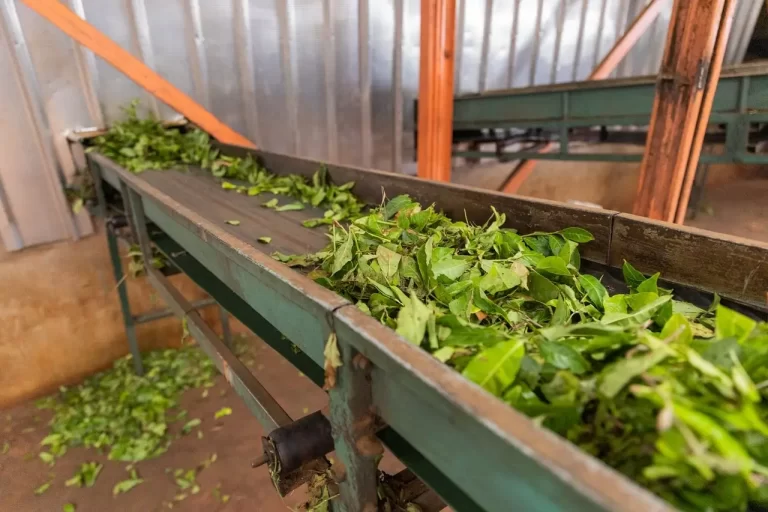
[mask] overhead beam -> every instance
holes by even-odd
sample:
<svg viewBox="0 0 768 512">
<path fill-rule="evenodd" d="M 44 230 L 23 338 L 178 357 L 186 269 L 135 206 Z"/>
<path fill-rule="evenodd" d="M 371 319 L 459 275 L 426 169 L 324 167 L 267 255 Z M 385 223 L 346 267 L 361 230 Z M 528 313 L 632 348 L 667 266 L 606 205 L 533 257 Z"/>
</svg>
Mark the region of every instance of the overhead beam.
<svg viewBox="0 0 768 512">
<path fill-rule="evenodd" d="M 421 0 L 421 29 L 417 157 L 419 178 L 449 182 L 451 174 L 454 65 L 455 15 L 456 11 L 455 0 Z"/>
<path fill-rule="evenodd" d="M 22 0 L 22 2 L 79 43 L 103 59 L 147 91 L 221 142 L 229 144 L 255 148 L 253 143 L 222 122 L 191 98 L 120 46 L 57 0 Z"/>
<path fill-rule="evenodd" d="M 633 213 L 659 220 L 674 221 L 687 171 L 693 159 L 698 160 L 704 133 L 697 136 L 697 128 L 702 126 L 706 129 L 707 117 L 703 118 L 705 102 L 705 89 L 708 97 L 714 93 L 724 52 L 715 53 L 716 40 L 726 38 L 730 24 L 726 10 L 730 3 L 725 0 L 675 0 L 660 73 L 657 79 L 656 91 L 644 156 L 642 161 Z"/>
<path fill-rule="evenodd" d="M 662 8 L 664 0 L 652 0 L 638 15 L 622 37 L 618 39 L 612 48 L 595 68 L 587 80 L 603 80 L 609 76 L 656 19 Z M 517 192 L 533 171 L 537 160 L 522 160 L 500 188 L 502 192 L 513 194 Z M 547 153 L 555 147 L 555 143 L 549 142 L 538 150 L 539 153 Z"/>
</svg>

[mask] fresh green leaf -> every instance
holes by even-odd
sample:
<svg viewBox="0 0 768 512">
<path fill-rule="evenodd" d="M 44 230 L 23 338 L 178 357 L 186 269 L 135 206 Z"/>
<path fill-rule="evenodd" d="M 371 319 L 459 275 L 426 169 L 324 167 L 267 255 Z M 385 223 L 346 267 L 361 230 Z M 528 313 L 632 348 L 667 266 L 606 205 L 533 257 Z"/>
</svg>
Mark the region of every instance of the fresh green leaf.
<svg viewBox="0 0 768 512">
<path fill-rule="evenodd" d="M 275 208 L 275 211 L 281 212 L 286 211 L 296 211 L 305 209 L 305 207 L 302 203 L 298 202 L 293 202 L 295 203 L 291 203 L 280 206 Z"/>
<path fill-rule="evenodd" d="M 532 297 L 536 300 L 545 303 L 551 300 L 557 299 L 560 295 L 560 291 L 556 285 L 551 281 L 537 272 L 532 271 L 529 275 L 529 289 Z"/>
<path fill-rule="evenodd" d="M 634 379 L 652 368 L 669 356 L 669 352 L 661 348 L 648 353 L 625 359 L 619 361 L 612 366 L 603 374 L 599 388 L 600 393 L 607 398 L 613 398 L 629 383 Z"/>
<path fill-rule="evenodd" d="M 118 494 L 125 493 L 129 491 L 140 484 L 144 482 L 144 480 L 140 478 L 131 478 L 118 482 L 113 488 L 113 496 L 117 496 Z"/>
<path fill-rule="evenodd" d="M 671 296 L 667 295 L 657 298 L 631 313 L 615 313 L 607 314 L 602 318 L 601 322 L 608 325 L 612 324 L 615 325 L 624 326 L 639 325 L 651 319 L 656 312 L 665 304 L 671 300 Z"/>
<path fill-rule="evenodd" d="M 332 274 L 336 274 L 338 272 L 348 263 L 352 260 L 352 255 L 354 240 L 350 234 L 334 254 L 333 261 Z"/>
<path fill-rule="evenodd" d="M 413 292 L 408 300 L 402 307 L 397 317 L 397 333 L 410 342 L 416 345 L 421 344 L 426 332 L 427 323 L 431 314 L 431 310 L 419 300 Z"/>
<path fill-rule="evenodd" d="M 593 235 L 586 230 L 576 227 L 570 227 L 557 232 L 561 235 L 568 240 L 579 243 L 585 243 L 594 240 Z"/>
<path fill-rule="evenodd" d="M 587 294 L 589 299 L 597 308 L 602 309 L 604 308 L 604 302 L 608 297 L 608 292 L 599 280 L 594 276 L 587 274 L 583 274 L 579 276 L 579 282 Z"/>
<path fill-rule="evenodd" d="M 557 276 L 570 276 L 571 274 L 567 267 L 565 262 L 559 257 L 555 256 L 550 256 L 545 258 L 537 264 L 536 268 L 537 272 L 543 272 Z"/>
<path fill-rule="evenodd" d="M 659 294 L 657 283 L 660 273 L 657 273 L 652 276 L 646 279 L 637 286 L 637 292 L 644 293 L 654 293 Z"/>
<path fill-rule="evenodd" d="M 517 339 L 513 339 L 484 350 L 472 358 L 470 362 L 464 370 L 463 375 L 495 395 L 501 395 L 514 381 L 520 368 L 522 359 L 525 354 L 524 341 Z"/>
<path fill-rule="evenodd" d="M 458 280 L 468 268 L 470 264 L 465 260 L 449 257 L 448 258 L 444 258 L 436 262 L 432 266 L 432 271 L 435 277 L 444 276 L 451 280 Z"/>
<path fill-rule="evenodd" d="M 737 339 L 739 343 L 743 342 L 757 326 L 757 322 L 744 315 L 721 305 L 717 307 L 715 314 L 715 333 L 717 338 L 724 338 L 733 337 Z"/>
<path fill-rule="evenodd" d="M 569 370 L 578 375 L 587 372 L 590 368 L 589 362 L 578 352 L 570 346 L 563 343 L 543 340 L 539 345 L 541 355 L 546 362 L 557 368 Z"/>
<path fill-rule="evenodd" d="M 377 261 L 384 277 L 389 281 L 394 277 L 398 270 L 401 259 L 401 255 L 393 251 L 382 245 L 379 245 L 376 250 Z"/>
<path fill-rule="evenodd" d="M 645 276 L 634 268 L 630 263 L 624 260 L 622 271 L 625 281 L 628 287 L 635 289 L 646 279 Z"/>
<path fill-rule="evenodd" d="M 262 204 L 263 207 L 273 209 L 277 208 L 279 201 L 276 197 L 272 199 L 263 203 Z"/>
<path fill-rule="evenodd" d="M 34 494 L 39 496 L 40 495 L 44 494 L 51 486 L 52 484 L 52 480 L 41 485 L 34 490 Z"/>
<path fill-rule="evenodd" d="M 219 419 L 232 414 L 232 409 L 229 407 L 224 407 L 220 409 L 214 414 L 214 419 Z"/>
<path fill-rule="evenodd" d="M 198 418 L 194 418 L 185 423 L 181 430 L 183 434 L 188 434 L 194 428 L 200 425 L 202 421 Z"/>
<path fill-rule="evenodd" d="M 62 506 L 62 512 L 74 512 L 76 511 L 76 507 L 74 504 L 70 503 L 67 503 Z"/>
</svg>

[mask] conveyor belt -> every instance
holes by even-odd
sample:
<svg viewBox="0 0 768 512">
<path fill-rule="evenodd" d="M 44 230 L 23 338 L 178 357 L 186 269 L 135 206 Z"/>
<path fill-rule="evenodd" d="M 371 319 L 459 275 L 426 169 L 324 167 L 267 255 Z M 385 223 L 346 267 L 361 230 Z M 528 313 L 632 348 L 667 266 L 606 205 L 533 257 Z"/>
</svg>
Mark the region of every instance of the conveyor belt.
<svg viewBox="0 0 768 512">
<path fill-rule="evenodd" d="M 149 171 L 142 173 L 139 177 L 176 201 L 211 221 L 219 224 L 226 230 L 266 254 L 271 254 L 276 251 L 288 254 L 300 254 L 319 251 L 327 242 L 324 229 L 307 229 L 301 223 L 306 219 L 322 217 L 324 210 L 309 207 L 304 210 L 279 212 L 259 205 L 275 197 L 279 199 L 280 205 L 296 202 L 293 198 L 264 193 L 253 197 L 222 189 L 219 182 L 200 169 L 184 170 Z M 258 238 L 268 236 L 272 238 L 271 244 L 258 243 Z M 241 223 L 236 226 L 226 224 L 227 220 L 237 220 Z"/>
<path fill-rule="evenodd" d="M 324 244 L 324 230 L 305 230 L 299 223 L 318 211 L 275 212 L 257 206 L 266 199 L 242 196 L 222 189 L 212 178 L 171 171 L 132 175 L 99 154 L 88 155 L 93 170 L 129 198 L 140 226 L 151 220 L 210 276 L 204 289 L 216 298 L 216 288 L 223 288 L 238 301 L 242 320 L 260 323 L 281 342 L 293 343 L 309 361 L 322 368 L 326 342 L 333 333 L 343 355 L 337 385 L 329 392 L 337 455 L 346 472 L 339 493 L 348 510 L 362 510 L 377 497 L 373 451 L 362 450 L 370 439 L 362 427 L 373 425 L 372 413 L 390 427 L 384 441 L 401 460 L 457 510 L 506 510 L 517 508 L 534 511 L 634 510 L 642 512 L 669 510 L 667 505 L 554 434 L 545 430 L 467 380 L 339 296 L 266 256 L 275 250 L 292 253 L 316 250 Z M 424 204 L 434 203 L 452 217 L 483 223 L 492 205 L 507 215 L 508 225 L 524 232 L 558 230 L 574 225 L 588 228 L 596 239 L 584 247 L 584 259 L 615 271 L 626 258 L 644 273 L 659 271 L 674 284 L 693 286 L 756 307 L 763 307 L 768 283 L 768 245 L 650 221 L 610 211 L 570 207 L 556 203 L 514 197 L 459 186 L 431 183 L 388 173 L 327 164 L 329 179 L 335 183 L 356 182 L 355 192 L 369 204 L 378 203 L 383 188 L 390 197 L 406 192 Z M 253 156 L 274 173 L 311 176 L 321 163 L 267 152 L 253 152 Z M 271 236 L 274 242 L 266 246 L 255 241 L 261 236 Z M 242 148 L 228 148 L 227 154 L 243 154 Z M 247 391 L 234 379 L 235 390 L 242 394 Z M 240 226 L 228 226 L 226 220 L 240 220 Z M 184 305 L 179 316 L 193 316 Z M 471 449 L 459 449 L 471 440 Z"/>
</svg>

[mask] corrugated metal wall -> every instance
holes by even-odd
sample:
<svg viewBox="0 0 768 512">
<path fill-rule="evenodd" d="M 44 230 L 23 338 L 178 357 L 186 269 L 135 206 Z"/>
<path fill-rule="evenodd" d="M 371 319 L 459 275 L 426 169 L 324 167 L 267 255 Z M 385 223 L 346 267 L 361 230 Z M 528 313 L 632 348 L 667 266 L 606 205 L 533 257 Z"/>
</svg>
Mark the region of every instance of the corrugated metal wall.
<svg viewBox="0 0 768 512">
<path fill-rule="evenodd" d="M 69 7 L 215 113 L 219 118 L 267 149 L 334 161 L 399 171 L 413 157 L 413 102 L 418 90 L 419 40 L 419 0 L 65 0 Z M 120 107 L 134 98 L 142 98 L 145 110 L 163 118 L 174 118 L 175 113 L 155 100 L 108 65 L 87 52 L 16 0 L 1 0 L 0 74 L 4 77 L 0 99 L 0 236 L 8 249 L 65 238 L 76 232 L 58 185 L 75 171 L 64 142 L 67 130 L 105 125 L 120 118 Z M 458 0 L 456 93 L 584 79 L 643 7 L 647 0 Z M 671 4 L 666 9 L 615 73 L 620 77 L 654 73 L 661 58 Z M 743 58 L 762 0 L 740 0 L 726 59 L 729 65 Z"/>
</svg>

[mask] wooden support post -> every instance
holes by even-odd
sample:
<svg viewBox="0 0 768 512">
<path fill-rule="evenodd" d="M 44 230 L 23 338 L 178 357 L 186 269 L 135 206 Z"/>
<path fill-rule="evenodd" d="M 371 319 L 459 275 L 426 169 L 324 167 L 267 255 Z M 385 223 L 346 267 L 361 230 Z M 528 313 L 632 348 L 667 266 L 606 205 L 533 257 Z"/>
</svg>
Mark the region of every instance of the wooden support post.
<svg viewBox="0 0 768 512">
<path fill-rule="evenodd" d="M 453 100 L 455 21 L 455 0 L 421 0 L 421 39 L 418 132 L 418 176 L 422 178 L 450 182 L 451 170 Z"/>
<path fill-rule="evenodd" d="M 635 214 L 671 222 L 675 219 L 683 185 L 692 157 L 698 159 L 703 139 L 703 131 L 696 137 L 699 125 L 706 129 L 707 118 L 702 120 L 705 88 L 711 89 L 710 94 L 714 94 L 718 76 L 710 77 L 711 71 L 718 75 L 722 59 L 722 52 L 718 56 L 714 51 L 719 32 L 726 40 L 729 26 L 726 0 L 675 0 L 662 64 L 656 87 L 656 96 L 654 101 L 645 153 L 642 161 L 634 210 Z M 706 87 L 711 82 L 713 87 Z"/>
<path fill-rule="evenodd" d="M 717 36 L 712 64 L 704 95 L 703 104 L 696 128 L 693 145 L 686 170 L 683 186 L 674 220 L 678 224 L 683 224 L 687 213 L 691 193 L 699 167 L 698 163 L 704 139 L 708 125 L 712 106 L 718 84 L 724 56 L 728 41 L 733 19 L 736 4 L 736 0 L 725 0 L 724 14 L 720 22 L 720 26 Z"/>
<path fill-rule="evenodd" d="M 618 40 L 586 80 L 601 80 L 608 77 L 648 29 L 661 11 L 664 0 L 652 0 L 649 4 L 641 11 L 622 37 Z M 512 194 L 516 193 L 533 171 L 537 160 L 522 160 L 499 190 L 503 192 Z M 550 142 L 539 149 L 538 153 L 549 153 L 556 145 Z"/>
<path fill-rule="evenodd" d="M 70 10 L 62 3 L 57 0 L 22 0 L 24 4 L 45 18 L 62 31 L 93 52 L 157 98 L 162 101 L 218 140 L 224 143 L 254 148 L 254 144 L 222 122 L 192 99 L 159 75 L 134 56 Z"/>
</svg>

